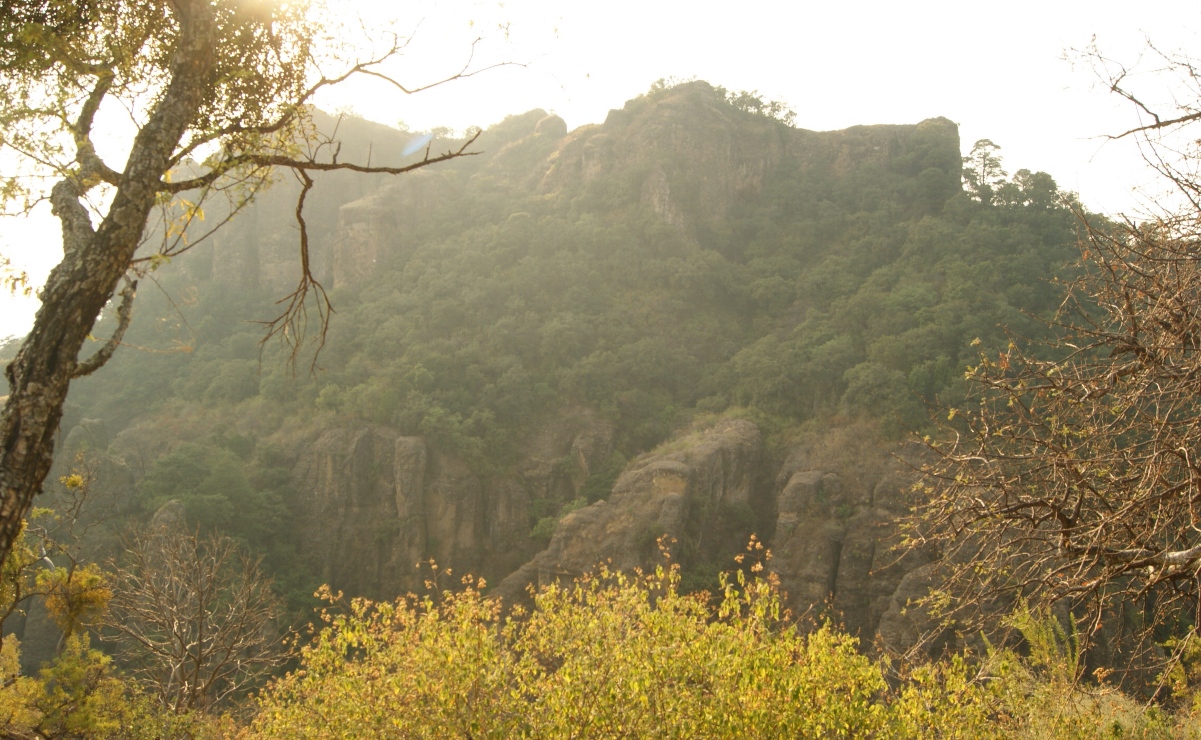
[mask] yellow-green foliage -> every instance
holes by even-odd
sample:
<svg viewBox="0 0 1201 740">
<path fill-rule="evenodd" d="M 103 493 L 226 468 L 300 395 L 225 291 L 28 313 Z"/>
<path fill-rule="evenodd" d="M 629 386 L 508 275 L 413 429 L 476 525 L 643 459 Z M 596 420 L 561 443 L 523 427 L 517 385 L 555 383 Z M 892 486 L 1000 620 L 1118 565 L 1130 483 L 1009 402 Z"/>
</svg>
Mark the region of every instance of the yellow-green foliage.
<svg viewBox="0 0 1201 740">
<path fill-rule="evenodd" d="M 227 718 L 216 719 L 166 713 L 159 710 L 130 682 L 119 675 L 108 656 L 90 647 L 86 634 L 74 634 L 66 638 L 58 656 L 35 676 L 20 676 L 19 671 L 19 649 L 15 638 L 6 639 L 0 652 L 0 734 L 8 738 L 62 738 L 146 740 L 153 738 L 187 738 L 198 740 L 228 736 L 233 728 Z"/>
<path fill-rule="evenodd" d="M 965 663 L 924 671 L 897 693 L 888 689 L 882 666 L 856 651 L 855 640 L 826 626 L 807 636 L 782 622 L 780 598 L 768 580 L 737 578 L 727 582 L 716 611 L 701 598 L 678 594 L 676 570 L 660 570 L 651 575 L 625 575 L 602 570 L 569 586 L 550 586 L 537 593 L 532 611 L 503 617 L 501 606 L 469 583 L 461 593 L 377 605 L 356 599 L 345 614 L 326 617 L 328 624 L 304 652 L 301 669 L 274 684 L 261 701 L 261 710 L 246 738 L 458 737 L 489 738 L 731 737 L 917 737 L 944 717 L 953 721 L 947 738 L 986 735 L 995 693 L 972 681 Z"/>
<path fill-rule="evenodd" d="M 990 666 L 1002 679 L 996 682 L 1016 737 L 1045 740 L 1103 738 L 1201 738 L 1201 727 L 1184 714 L 1176 721 L 1160 708 L 1135 701 L 1112 687 L 1084 682 L 1079 643 L 1074 629 L 1068 629 L 1045 608 L 1035 612 L 1023 606 L 1010 616 L 1009 623 L 1021 633 L 1028 649 L 1028 657 L 1020 660 L 1008 652 L 995 653 Z"/>
<path fill-rule="evenodd" d="M 568 585 L 552 585 L 539 591 L 529 612 L 515 607 L 507 616 L 499 603 L 484 597 L 470 578 L 461 592 L 378 604 L 356 599 L 343 614 L 324 614 L 326 625 L 304 651 L 301 668 L 274 683 L 260 699 L 259 713 L 240 738 L 263 738 L 934 738 L 1195 737 L 1188 726 L 1107 688 L 1081 684 L 1075 642 L 1049 615 L 1020 612 L 1012 622 L 1026 636 L 1031 658 L 996 649 L 976 662 L 960 656 L 913 668 L 887 682 L 893 667 L 857 652 L 855 640 L 827 626 L 805 635 L 782 619 L 780 597 L 769 579 L 737 577 L 727 580 L 714 608 L 703 596 L 679 594 L 675 569 L 631 575 L 602 570 Z"/>
<path fill-rule="evenodd" d="M 738 557 L 748 568 L 724 579 L 719 596 L 680 594 L 677 568 L 630 574 L 606 571 L 538 590 L 529 609 L 510 608 L 482 594 L 483 583 L 464 578 L 462 590 L 382 603 L 354 599 L 343 612 L 323 612 L 324 625 L 303 650 L 300 668 L 271 684 L 240 728 L 230 718 L 165 712 L 89 643 L 88 631 L 75 628 L 81 616 L 106 608 L 107 580 L 95 566 L 40 571 L 36 581 L 49 612 L 67 633 L 57 657 L 36 675 L 20 676 L 16 638 L 6 638 L 0 651 L 0 735 L 7 737 L 78 738 L 456 738 L 995 738 L 1200 738 L 1195 710 L 1176 716 L 1134 701 L 1114 689 L 1081 682 L 1081 655 L 1074 633 L 1047 612 L 1016 611 L 1009 623 L 1024 636 L 1027 658 L 1007 650 L 991 650 L 978 660 L 959 655 L 926 665 L 899 667 L 861 655 L 854 639 L 827 625 L 806 635 L 787 619 L 772 577 L 762 578 L 763 564 Z M 1191 698 L 1201 649 L 1181 651 L 1184 659 L 1169 677 L 1182 700 Z M 21 539 L 10 562 L 35 562 L 31 548 Z M 16 576 L 0 579 L 0 598 L 16 598 Z M 752 539 L 749 555 L 770 558 L 760 542 Z"/>
<path fill-rule="evenodd" d="M 73 568 L 60 568 L 39 571 L 36 576 L 36 584 L 43 597 L 48 614 L 57 627 L 66 635 L 72 635 L 81 621 L 104 612 L 112 595 L 105 575 L 96 563 L 86 563 Z"/>
</svg>

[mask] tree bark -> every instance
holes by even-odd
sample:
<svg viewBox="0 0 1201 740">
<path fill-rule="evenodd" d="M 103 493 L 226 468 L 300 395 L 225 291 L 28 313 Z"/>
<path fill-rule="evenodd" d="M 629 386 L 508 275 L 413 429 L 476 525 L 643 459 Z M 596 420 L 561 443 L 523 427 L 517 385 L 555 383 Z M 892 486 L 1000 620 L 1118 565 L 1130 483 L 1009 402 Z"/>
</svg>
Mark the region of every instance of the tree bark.
<svg viewBox="0 0 1201 740">
<path fill-rule="evenodd" d="M 216 27 L 212 6 L 204 0 L 174 0 L 171 4 L 179 29 L 179 41 L 170 65 L 170 82 L 135 139 L 109 209 L 97 229 L 81 201 L 84 190 L 74 175 L 54 185 L 50 197 L 53 212 L 62 224 L 64 257 L 49 277 L 33 329 L 6 370 L 10 391 L 0 422 L 0 565 L 6 558 L 35 497 L 39 493 L 52 464 L 54 443 L 70 383 L 80 369 L 79 354 L 102 309 L 111 299 L 130 266 L 171 157 L 201 107 L 213 73 Z"/>
</svg>

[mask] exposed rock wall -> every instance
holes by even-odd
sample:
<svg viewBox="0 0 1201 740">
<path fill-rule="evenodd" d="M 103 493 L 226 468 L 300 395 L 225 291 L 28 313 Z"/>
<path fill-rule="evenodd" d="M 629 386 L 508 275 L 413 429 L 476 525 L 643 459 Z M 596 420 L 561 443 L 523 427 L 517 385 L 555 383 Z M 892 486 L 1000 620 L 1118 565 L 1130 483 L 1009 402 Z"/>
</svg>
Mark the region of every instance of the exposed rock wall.
<svg viewBox="0 0 1201 740">
<path fill-rule="evenodd" d="M 551 165 L 539 186 L 544 193 L 572 191 L 611 172 L 638 173 L 641 202 L 687 236 L 692 236 L 698 224 L 688 222 L 687 212 L 720 222 L 737 203 L 759 191 L 767 175 L 787 159 L 829 181 L 899 170 L 929 180 L 930 200 L 940 205 L 959 188 L 961 169 L 957 125 L 943 117 L 912 125 L 858 126 L 838 131 L 818 132 L 788 127 L 763 116 L 732 112 L 708 83 L 698 81 L 674 87 L 652 102 L 643 97 L 632 100 L 619 110 L 612 110 L 603 125 L 583 126 L 568 134 L 550 159 Z"/>
<path fill-rule="evenodd" d="M 355 430 L 336 429 L 325 433 L 303 454 L 296 468 L 302 513 L 301 551 L 321 567 L 321 576 L 337 588 L 377 598 L 413 588 L 419 582 L 415 564 L 426 555 L 429 529 L 436 529 L 439 522 L 428 522 L 427 512 L 444 515 L 437 506 L 427 506 L 426 495 L 428 453 L 424 442 L 380 427 Z"/>
<path fill-rule="evenodd" d="M 612 445 L 612 426 L 585 410 L 567 409 L 548 421 L 526 448 L 530 451 L 515 475 L 483 480 L 461 459 L 415 437 L 404 437 L 394 430 L 378 426 L 330 430 L 304 449 L 293 472 L 298 498 L 300 548 L 334 589 L 382 599 L 420 588 L 422 578 L 416 564 L 433 558 L 440 566 L 490 576 L 505 575 L 535 552 L 538 544 L 528 537 L 533 522 L 530 503 L 533 498 L 567 501 L 575 496 L 583 480 L 555 462 L 576 457 L 581 461 L 571 469 L 586 471 L 607 457 Z"/>
<path fill-rule="evenodd" d="M 908 572 L 926 562 L 920 553 L 905 553 L 896 548 L 899 538 L 897 523 L 910 507 L 907 477 L 887 468 L 849 482 L 836 472 L 817 469 L 790 469 L 786 464 L 777 479 L 777 526 L 771 542 L 775 557 L 771 564 L 797 613 L 828 614 L 841 622 L 849 632 L 871 641 L 878 632 L 883 616 L 890 608 L 896 611 L 895 598 L 900 583 Z"/>
<path fill-rule="evenodd" d="M 334 287 L 359 283 L 377 272 L 380 260 L 387 255 L 403 254 L 409 246 L 408 235 L 413 231 L 414 225 L 459 191 L 453 179 L 440 172 L 419 170 L 403 178 L 389 181 L 379 190 L 365 197 L 345 204 L 339 208 L 337 233 L 333 241 L 331 262 Z"/>
<path fill-rule="evenodd" d="M 520 594 L 529 583 L 546 584 L 564 576 L 573 577 L 589 571 L 604 560 L 624 570 L 657 562 L 657 539 L 665 534 L 681 545 L 673 548 L 684 561 L 697 555 L 686 546 L 726 525 L 723 514 L 733 507 L 752 505 L 761 491 L 754 484 L 763 452 L 759 430 L 750 421 L 729 420 L 635 460 L 618 479 L 609 498 L 570 513 L 560 521 L 547 548 L 498 585 L 497 594 L 511 598 Z"/>
<path fill-rule="evenodd" d="M 302 508 L 301 546 L 334 589 L 380 598 L 421 588 L 418 562 L 432 558 L 457 572 L 485 573 L 495 585 L 493 593 L 507 599 L 520 598 L 527 587 L 578 576 L 605 562 L 620 570 L 661 564 L 657 540 L 670 537 L 673 560 L 687 569 L 703 561 L 728 567 L 752 530 L 762 534 L 775 555 L 770 563 L 795 614 L 829 615 L 870 644 L 878 640 L 891 649 L 908 649 L 931 624 L 909 605 L 929 590 L 928 560 L 919 552 L 898 551 L 898 520 L 910 508 L 909 478 L 901 466 L 882 453 L 872 460 L 855 458 L 856 450 L 840 465 L 816 458 L 807 450 L 793 450 L 773 478 L 763 474 L 767 465 L 759 429 L 747 420 L 726 420 L 672 441 L 630 463 L 607 498 L 564 515 L 542 552 L 529 537 L 532 500 L 570 501 L 612 447 L 612 428 L 584 409 L 567 409 L 547 421 L 528 443 L 518 474 L 494 480 L 482 480 L 460 459 L 383 426 L 330 430 L 305 449 L 294 471 Z M 765 526 L 751 515 L 756 511 L 773 512 Z"/>
<path fill-rule="evenodd" d="M 544 193 L 575 189 L 608 173 L 624 171 L 641 172 L 641 201 L 687 235 L 696 225 L 688 223 L 683 213 L 702 213 L 719 220 L 741 197 L 757 192 L 766 174 L 780 162 L 786 148 L 786 129 L 770 119 L 748 115 L 733 116 L 708 83 L 698 82 L 679 86 L 651 105 L 643 98 L 633 100 L 622 109 L 611 111 L 603 126 L 584 126 L 569 134 L 553 158 L 553 165 L 540 184 Z"/>
<path fill-rule="evenodd" d="M 403 259 L 414 238 L 419 238 L 419 226 L 449 203 L 462 202 L 462 194 L 467 185 L 482 190 L 517 187 L 531 189 L 549 166 L 546 159 L 567 133 L 564 120 L 539 109 L 517 116 L 511 116 L 481 135 L 471 150 L 485 155 L 484 163 L 468 178 L 459 177 L 454 170 L 418 170 L 398 179 L 386 181 L 365 197 L 341 205 L 338 210 L 337 231 L 332 243 L 331 271 L 334 287 L 357 284 L 374 274 L 384 258 Z"/>
<path fill-rule="evenodd" d="M 763 116 L 733 110 L 708 83 L 694 82 L 677 86 L 652 98 L 642 96 L 611 112 L 604 123 L 586 125 L 568 132 L 562 119 L 539 109 L 509 118 L 484 132 L 472 149 L 481 155 L 458 161 L 453 167 L 415 173 L 399 180 L 381 180 L 365 192 L 362 177 L 354 183 L 330 183 L 321 192 L 321 206 L 337 212 L 335 233 L 315 235 L 313 253 L 320 274 L 338 286 L 359 283 L 384 257 L 402 255 L 415 226 L 467 188 L 480 195 L 494 190 L 521 191 L 547 198 L 576 198 L 597 180 L 611 175 L 620 179 L 630 201 L 657 214 L 690 241 L 708 225 L 720 223 L 735 207 L 760 191 L 767 177 L 786 162 L 827 182 L 856 177 L 867 182 L 893 171 L 919 178 L 930 191 L 928 201 L 938 207 L 960 187 L 961 168 L 956 124 L 940 117 L 912 125 L 858 126 L 839 131 L 818 132 L 792 128 Z M 223 253 L 213 260 L 214 269 L 229 272 L 228 279 L 281 281 L 295 269 L 292 252 L 276 257 L 282 245 L 295 243 L 291 223 L 253 226 L 252 248 L 239 255 Z M 373 137 L 394 147 L 400 132 L 373 131 Z M 284 206 L 272 212 L 291 213 Z"/>
<path fill-rule="evenodd" d="M 382 426 L 328 431 L 306 450 L 296 466 L 295 477 L 299 489 L 302 551 L 320 568 L 321 577 L 335 587 L 357 595 L 386 598 L 421 587 L 418 563 L 431 559 L 461 572 L 480 572 L 487 554 L 501 550 L 529 531 L 528 497 L 523 487 L 511 485 L 511 480 L 487 487 L 461 459 L 431 447 L 421 438 L 407 437 Z"/>
<path fill-rule="evenodd" d="M 809 447 L 791 450 L 772 481 L 761 474 L 773 462 L 765 457 L 758 429 L 749 421 L 729 420 L 675 440 L 629 464 L 606 499 L 564 516 L 547 547 L 501 582 L 493 593 L 507 599 L 520 598 L 529 584 L 542 585 L 590 571 L 603 561 L 616 569 L 648 568 L 660 562 L 655 540 L 663 534 L 675 539 L 672 558 L 686 570 L 703 560 L 729 568 L 751 530 L 742 527 L 758 527 L 774 554 L 769 566 L 778 577 L 794 615 L 830 616 L 869 645 L 876 643 L 893 650 L 906 650 L 934 624 L 909 603 L 925 595 L 932 583 L 925 554 L 897 549 L 899 521 L 912 505 L 910 472 L 890 456 L 861 438 L 857 444 L 836 438 L 832 446 L 842 448 L 836 456 L 815 454 Z M 735 512 L 765 508 L 773 512 L 766 527 Z"/>
</svg>

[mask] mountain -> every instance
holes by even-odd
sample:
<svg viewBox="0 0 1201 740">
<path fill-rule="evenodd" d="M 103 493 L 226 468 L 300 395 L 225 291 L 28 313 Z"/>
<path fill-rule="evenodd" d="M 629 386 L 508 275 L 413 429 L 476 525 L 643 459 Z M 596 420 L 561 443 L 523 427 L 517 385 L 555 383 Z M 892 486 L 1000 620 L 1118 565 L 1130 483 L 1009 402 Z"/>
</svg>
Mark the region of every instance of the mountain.
<svg viewBox="0 0 1201 740">
<path fill-rule="evenodd" d="M 76 384 L 65 419 L 61 471 L 90 458 L 114 470 L 102 495 L 116 501 L 121 521 L 144 521 L 172 501 L 198 526 L 223 528 L 262 554 L 297 610 L 319 582 L 376 599 L 421 588 L 433 558 L 442 569 L 483 574 L 498 593 L 519 599 L 525 585 L 581 572 L 605 558 L 627 568 L 660 563 L 660 536 L 692 588 L 711 588 L 754 532 L 775 551 L 773 566 L 798 613 L 829 603 L 853 631 L 903 643 L 916 628 L 904 607 L 921 589 L 921 569 L 933 553 L 895 553 L 896 521 L 913 504 L 905 471 L 891 456 L 906 431 L 924 429 L 932 411 L 963 397 L 962 370 L 978 356 L 973 342 L 1002 343 L 1004 326 L 1030 336 L 1044 330 L 1031 316 L 1053 311 L 1059 293 L 1049 281 L 1075 259 L 1075 219 L 1050 177 L 1021 170 L 987 199 L 964 191 L 958 128 L 945 118 L 817 133 L 790 126 L 756 97 L 695 82 L 653 88 L 596 124 L 569 131 L 560 118 L 539 110 L 511 117 L 481 134 L 470 156 L 390 180 L 338 173 L 320 177 L 306 202 L 311 264 L 337 311 L 311 374 L 304 356 L 294 375 L 278 345 L 259 346 L 262 326 L 298 281 L 296 183 L 278 182 L 225 226 L 153 275 L 159 288 L 143 288 L 125 347 L 103 371 Z M 401 164 L 415 134 L 351 118 L 320 120 L 341 142 L 341 159 Z M 439 152 L 463 141 L 439 137 L 430 146 Z M 209 224 L 225 216 L 211 205 Z"/>
</svg>

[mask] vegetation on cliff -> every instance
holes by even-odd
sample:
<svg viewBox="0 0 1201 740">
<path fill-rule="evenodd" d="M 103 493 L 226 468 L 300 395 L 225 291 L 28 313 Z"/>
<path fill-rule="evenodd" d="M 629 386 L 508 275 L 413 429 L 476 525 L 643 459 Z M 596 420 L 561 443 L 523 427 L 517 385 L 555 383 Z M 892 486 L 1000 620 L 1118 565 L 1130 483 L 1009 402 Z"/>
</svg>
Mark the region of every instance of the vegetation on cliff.
<svg viewBox="0 0 1201 740">
<path fill-rule="evenodd" d="M 129 343 L 156 348 L 179 337 L 196 351 L 161 357 L 128 352 L 76 395 L 78 415 L 125 421 L 145 410 L 180 401 L 218 407 L 264 399 L 285 416 L 321 412 L 377 422 L 451 446 L 485 470 L 511 465 L 520 440 L 548 409 L 579 403 L 600 410 L 618 425 L 618 448 L 628 457 L 660 443 L 692 413 L 744 405 L 793 423 L 834 413 L 880 417 L 897 430 L 924 427 L 928 405 L 957 388 L 974 339 L 999 344 L 1002 324 L 1022 334 L 1039 331 L 1026 315 L 1052 311 L 1059 293 L 1050 280 L 1075 258 L 1075 219 L 1049 176 L 1020 171 L 989 201 L 959 191 L 959 144 L 953 125 L 937 120 L 918 125 L 903 143 L 880 131 L 879 145 L 899 149 L 884 161 L 815 165 L 800 153 L 781 152 L 755 187 L 727 199 L 720 218 L 686 177 L 698 174 L 671 149 L 626 162 L 616 154 L 597 177 L 549 193 L 523 185 L 545 155 L 516 119 L 518 142 L 494 142 L 501 154 L 440 170 L 442 194 L 398 245 L 377 256 L 366 279 L 345 283 L 333 292 L 337 312 L 317 376 L 292 383 L 268 352 L 260 378 L 256 353 L 258 329 L 244 319 L 262 315 L 273 295 L 184 269 L 164 276 L 164 284 L 195 304 L 173 308 L 151 295 L 130 331 Z M 735 142 L 757 117 L 734 108 L 703 83 L 691 83 L 630 102 L 622 112 L 653 125 L 676 125 L 711 108 L 721 110 Z M 668 224 L 645 193 L 652 167 L 663 166 L 681 179 L 667 184 L 671 206 L 687 223 Z M 234 223 L 225 238 L 246 252 L 255 233 Z M 591 138 L 639 137 L 615 120 Z M 181 335 L 163 337 L 163 323 L 178 323 Z"/>
</svg>

